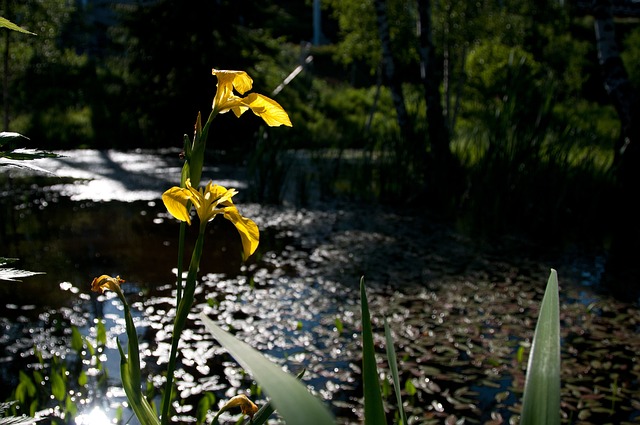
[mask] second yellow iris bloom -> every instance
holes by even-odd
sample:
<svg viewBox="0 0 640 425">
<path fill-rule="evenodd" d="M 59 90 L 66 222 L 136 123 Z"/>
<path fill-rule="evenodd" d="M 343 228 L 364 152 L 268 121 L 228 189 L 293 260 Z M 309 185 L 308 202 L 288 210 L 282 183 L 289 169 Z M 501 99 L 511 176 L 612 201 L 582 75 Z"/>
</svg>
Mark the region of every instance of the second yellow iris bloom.
<svg viewBox="0 0 640 425">
<path fill-rule="evenodd" d="M 214 98 L 212 108 L 215 113 L 224 113 L 230 110 L 233 111 L 236 117 L 240 117 L 245 111 L 251 109 L 254 114 L 262 118 L 268 126 L 278 126 L 283 125 L 291 127 L 292 125 L 288 115 L 281 105 L 269 97 L 255 93 L 251 93 L 244 97 L 237 96 L 234 92 L 234 90 L 241 95 L 250 90 L 251 90 L 253 81 L 249 75 L 243 71 L 221 70 L 213 69 L 212 74 L 216 76 L 218 80 L 216 94 Z"/>
<path fill-rule="evenodd" d="M 212 220 L 216 215 L 220 214 L 234 224 L 240 235 L 242 243 L 244 260 L 254 253 L 259 243 L 259 229 L 253 221 L 241 215 L 231 199 L 238 192 L 234 189 L 228 189 L 219 185 L 215 185 L 210 181 L 205 188 L 196 189 L 191 186 L 191 181 L 187 179 L 185 188 L 173 187 L 163 193 L 162 199 L 169 213 L 177 219 L 191 224 L 190 214 L 187 208 L 188 202 L 192 203 L 200 220 L 202 232 L 206 223 Z"/>
</svg>

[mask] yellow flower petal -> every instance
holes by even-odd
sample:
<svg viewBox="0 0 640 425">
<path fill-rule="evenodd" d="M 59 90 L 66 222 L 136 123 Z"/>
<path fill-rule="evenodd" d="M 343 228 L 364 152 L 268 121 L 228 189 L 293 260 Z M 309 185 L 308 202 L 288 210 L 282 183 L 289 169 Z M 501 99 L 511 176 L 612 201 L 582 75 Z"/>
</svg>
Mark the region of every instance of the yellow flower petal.
<svg viewBox="0 0 640 425">
<path fill-rule="evenodd" d="M 187 222 L 190 226 L 191 222 L 189 212 L 187 209 L 187 204 L 189 200 L 193 198 L 192 192 L 188 189 L 176 187 L 173 187 L 163 193 L 162 198 L 164 204 L 170 214 L 179 220 Z"/>
<path fill-rule="evenodd" d="M 107 290 L 116 291 L 125 280 L 120 278 L 120 275 L 115 278 L 108 275 L 102 275 L 93 279 L 91 286 L 91 290 L 94 292 L 98 292 L 103 293 Z"/>
<path fill-rule="evenodd" d="M 222 85 L 226 87 L 235 89 L 241 95 L 250 90 L 251 90 L 253 81 L 249 75 L 245 71 L 223 70 L 212 69 L 212 74 L 218 78 L 218 88 Z"/>
<path fill-rule="evenodd" d="M 191 182 L 188 178 L 185 183 L 186 188 L 173 187 L 162 194 L 162 199 L 169 213 L 177 219 L 191 223 L 187 204 L 191 201 L 195 208 L 202 227 L 217 215 L 222 214 L 235 225 L 240 235 L 243 248 L 243 259 L 247 258 L 255 252 L 259 242 L 259 229 L 253 221 L 240 215 L 231 198 L 238 193 L 235 189 L 228 189 L 222 186 L 213 184 L 211 180 L 204 188 L 197 190 L 191 186 Z"/>
<path fill-rule="evenodd" d="M 245 71 L 237 71 L 219 70 L 213 69 L 211 73 L 218 78 L 217 89 L 213 102 L 212 109 L 220 113 L 225 113 L 232 109 L 238 118 L 247 108 L 242 109 L 242 99 L 234 94 L 234 90 L 242 95 L 251 89 L 253 81 Z"/>
<path fill-rule="evenodd" d="M 225 411 L 230 408 L 236 407 L 240 407 L 243 414 L 248 415 L 251 419 L 258 412 L 258 408 L 246 395 L 240 394 L 230 399 L 221 409 L 221 411 Z"/>
<path fill-rule="evenodd" d="M 275 101 L 264 95 L 253 93 L 243 97 L 237 96 L 234 91 L 242 95 L 251 89 L 253 81 L 245 71 L 237 71 L 219 70 L 213 69 L 212 73 L 218 78 L 217 89 L 213 102 L 212 109 L 218 113 L 225 113 L 231 110 L 238 118 L 249 109 L 262 118 L 269 126 L 292 125 L 288 115 L 282 107 Z"/>
<path fill-rule="evenodd" d="M 240 235 L 243 248 L 243 259 L 245 260 L 255 252 L 259 244 L 259 230 L 257 225 L 251 220 L 240 215 L 236 207 L 229 207 L 224 209 L 224 217 L 229 220 L 234 224 Z"/>
<path fill-rule="evenodd" d="M 254 113 L 259 116 L 270 126 L 278 126 L 283 125 L 291 127 L 292 124 L 288 115 L 284 109 L 275 101 L 263 95 L 255 93 L 252 93 L 244 98 L 244 102 L 249 106 Z"/>
</svg>

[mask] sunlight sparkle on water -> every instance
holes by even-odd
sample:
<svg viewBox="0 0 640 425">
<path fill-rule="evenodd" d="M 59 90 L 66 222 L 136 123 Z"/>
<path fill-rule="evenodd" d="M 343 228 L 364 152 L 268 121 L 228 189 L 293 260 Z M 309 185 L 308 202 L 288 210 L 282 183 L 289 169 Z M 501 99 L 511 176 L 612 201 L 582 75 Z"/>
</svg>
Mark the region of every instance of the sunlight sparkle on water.
<svg viewBox="0 0 640 425">
<path fill-rule="evenodd" d="M 101 408 L 96 406 L 92 410 L 87 413 L 81 414 L 77 416 L 75 421 L 76 425 L 104 425 L 111 424 L 111 421 L 105 412 Z"/>
</svg>

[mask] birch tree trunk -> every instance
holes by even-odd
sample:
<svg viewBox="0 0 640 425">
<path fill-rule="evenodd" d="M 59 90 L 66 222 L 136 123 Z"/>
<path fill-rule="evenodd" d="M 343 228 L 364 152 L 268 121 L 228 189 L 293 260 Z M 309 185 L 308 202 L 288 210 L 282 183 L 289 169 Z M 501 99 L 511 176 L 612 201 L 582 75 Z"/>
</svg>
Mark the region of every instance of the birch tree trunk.
<svg viewBox="0 0 640 425">
<path fill-rule="evenodd" d="M 383 71 L 388 86 L 389 86 L 396 111 L 398 125 L 400 129 L 401 136 L 407 143 L 411 143 L 412 135 L 412 130 L 411 123 L 406 108 L 401 83 L 397 77 L 395 69 L 395 62 L 392 51 L 391 45 L 386 0 L 374 0 L 378 33 L 381 42 Z"/>
<path fill-rule="evenodd" d="M 615 203 L 614 232 L 607 266 L 608 282 L 613 285 L 612 290 L 620 289 L 627 297 L 632 289 L 636 296 L 640 295 L 640 285 L 638 281 L 640 274 L 640 208 L 637 204 L 637 192 L 640 187 L 640 106 L 638 94 L 634 90 L 630 82 L 619 52 L 615 38 L 615 28 L 609 0 L 593 0 L 594 23 L 599 62 L 602 70 L 605 88 L 611 99 L 621 121 L 621 135 L 615 147 L 615 160 L 614 165 L 617 183 L 617 190 Z"/>
<path fill-rule="evenodd" d="M 431 148 L 434 162 L 444 161 L 449 162 L 451 154 L 449 145 L 450 139 L 450 133 L 443 112 L 442 101 L 439 88 L 440 81 L 435 64 L 435 57 L 434 48 L 431 35 L 432 30 L 431 23 L 431 0 L 418 0 L 418 9 L 419 15 L 418 30 L 420 49 L 420 65 L 421 79 L 423 84 L 426 107 L 426 113 L 428 128 L 429 141 Z"/>
</svg>

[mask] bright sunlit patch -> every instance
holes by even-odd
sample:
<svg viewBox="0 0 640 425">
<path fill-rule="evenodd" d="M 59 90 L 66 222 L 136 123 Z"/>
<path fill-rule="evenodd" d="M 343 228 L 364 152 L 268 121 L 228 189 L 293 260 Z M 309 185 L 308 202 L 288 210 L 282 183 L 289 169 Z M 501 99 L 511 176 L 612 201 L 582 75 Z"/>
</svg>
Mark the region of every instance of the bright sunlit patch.
<svg viewBox="0 0 640 425">
<path fill-rule="evenodd" d="M 107 425 L 112 423 L 108 416 L 101 408 L 96 406 L 92 410 L 87 413 L 84 413 L 77 416 L 75 421 L 76 425 Z"/>
</svg>

